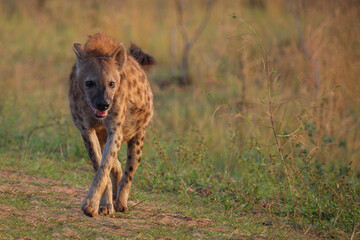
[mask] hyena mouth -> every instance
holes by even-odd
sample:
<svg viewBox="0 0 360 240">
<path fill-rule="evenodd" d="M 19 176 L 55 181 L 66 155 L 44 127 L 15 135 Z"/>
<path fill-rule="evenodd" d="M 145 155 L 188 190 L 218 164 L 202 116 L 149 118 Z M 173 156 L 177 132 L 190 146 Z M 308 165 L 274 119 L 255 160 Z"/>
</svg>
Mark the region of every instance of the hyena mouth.
<svg viewBox="0 0 360 240">
<path fill-rule="evenodd" d="M 92 114 L 97 118 L 103 118 L 107 116 L 108 112 L 108 110 L 104 111 L 100 111 L 92 107 L 92 106 L 89 102 L 89 105 L 92 111 Z"/>
</svg>

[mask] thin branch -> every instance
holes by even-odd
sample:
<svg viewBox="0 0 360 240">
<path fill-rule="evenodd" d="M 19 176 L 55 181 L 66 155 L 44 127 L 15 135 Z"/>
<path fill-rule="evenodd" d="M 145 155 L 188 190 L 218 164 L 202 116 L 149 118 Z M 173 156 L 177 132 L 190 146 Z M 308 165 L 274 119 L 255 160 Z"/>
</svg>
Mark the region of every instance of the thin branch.
<svg viewBox="0 0 360 240">
<path fill-rule="evenodd" d="M 184 42 L 185 45 L 189 50 L 197 40 L 201 34 L 204 30 L 210 18 L 211 14 L 211 9 L 215 0 L 208 0 L 206 7 L 206 12 L 204 17 L 198 28 L 195 32 L 191 39 L 190 38 L 189 34 L 185 26 L 183 16 L 183 1 L 181 0 L 175 0 L 176 10 L 177 10 L 178 22 L 179 27 L 180 25 L 180 29 Z"/>
<path fill-rule="evenodd" d="M 210 11 L 212 7 L 214 2 L 216 1 L 212 0 L 208 0 L 206 8 L 206 13 L 201 23 L 198 28 L 194 34 L 192 38 L 189 42 L 189 48 L 193 47 L 192 46 L 197 40 L 201 34 L 204 30 L 209 20 L 211 15 L 211 11 Z"/>
<path fill-rule="evenodd" d="M 184 48 L 183 49 L 181 74 L 179 78 L 179 85 L 183 86 L 187 85 L 191 85 L 192 81 L 189 75 L 189 59 L 190 51 L 192 47 L 198 39 L 201 34 L 204 30 L 209 20 L 211 12 L 211 8 L 215 0 L 208 0 L 206 8 L 206 13 L 199 26 L 191 38 L 184 23 L 183 10 L 183 0 L 175 0 L 175 3 L 178 23 L 181 35 L 182 35 Z"/>
<path fill-rule="evenodd" d="M 282 150 L 279 143 L 277 134 L 273 118 L 273 114 L 271 96 L 271 79 L 270 72 L 269 67 L 270 69 L 269 62 L 269 55 L 267 51 L 266 60 L 266 75 L 267 79 L 268 95 L 268 101 L 269 113 L 271 125 L 273 132 L 277 148 L 279 153 L 282 160 L 283 162 L 284 160 Z"/>
<path fill-rule="evenodd" d="M 285 161 L 285 159 L 278 138 L 278 134 L 277 134 L 273 117 L 272 101 L 271 96 L 271 82 L 270 65 L 269 54 L 267 50 L 266 54 L 265 65 L 267 82 L 268 94 L 267 99 L 268 97 L 268 111 L 270 119 L 271 126 L 273 133 L 278 152 L 280 156 L 288 182 L 290 190 L 290 191 L 292 197 L 293 192 L 293 188 L 292 186 L 290 173 Z"/>
<path fill-rule="evenodd" d="M 177 12 L 178 24 L 180 27 L 181 34 L 183 38 L 184 43 L 188 43 L 189 41 L 189 35 L 185 26 L 183 18 L 183 7 L 182 0 L 175 0 L 175 3 Z"/>
</svg>

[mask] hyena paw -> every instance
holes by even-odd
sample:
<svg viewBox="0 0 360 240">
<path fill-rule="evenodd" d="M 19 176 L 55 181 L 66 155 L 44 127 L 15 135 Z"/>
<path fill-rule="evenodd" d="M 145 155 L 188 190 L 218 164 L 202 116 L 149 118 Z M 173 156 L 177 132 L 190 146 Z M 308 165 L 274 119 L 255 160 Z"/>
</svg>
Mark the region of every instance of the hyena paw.
<svg viewBox="0 0 360 240">
<path fill-rule="evenodd" d="M 116 201 L 114 205 L 115 207 L 116 212 L 128 212 L 128 209 L 126 204 L 125 206 L 121 203 L 120 202 L 120 201 Z"/>
<path fill-rule="evenodd" d="M 82 209 L 85 215 L 92 217 L 94 217 L 98 216 L 98 213 L 99 205 L 94 203 L 94 202 L 87 198 L 85 198 L 82 205 Z"/>
<path fill-rule="evenodd" d="M 108 204 L 106 205 L 100 205 L 99 210 L 99 215 L 113 215 L 115 212 L 113 204 Z"/>
</svg>

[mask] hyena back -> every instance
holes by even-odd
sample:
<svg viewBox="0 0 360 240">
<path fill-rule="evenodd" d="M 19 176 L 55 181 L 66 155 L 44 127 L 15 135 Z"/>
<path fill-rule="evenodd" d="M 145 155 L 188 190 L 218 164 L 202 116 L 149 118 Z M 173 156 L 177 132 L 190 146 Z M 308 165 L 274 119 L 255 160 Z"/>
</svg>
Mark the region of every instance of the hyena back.
<svg viewBox="0 0 360 240">
<path fill-rule="evenodd" d="M 69 95 L 68 96 L 71 114 L 75 125 L 81 133 L 86 149 L 95 171 L 95 175 L 88 193 L 83 202 L 82 209 L 86 215 L 94 217 L 100 214 L 105 215 L 112 214 L 116 211 L 126 211 L 128 197 L 133 177 L 141 159 L 144 138 L 146 129 L 153 115 L 153 95 L 146 74 L 144 70 L 155 63 L 154 59 L 132 44 L 128 53 L 121 42 L 120 44 L 104 34 L 98 33 L 90 37 L 84 46 L 74 42 L 73 49 L 76 55 L 76 62 L 72 70 L 70 77 Z M 127 143 L 127 157 L 123 175 L 121 165 L 117 158 L 121 143 Z"/>
</svg>

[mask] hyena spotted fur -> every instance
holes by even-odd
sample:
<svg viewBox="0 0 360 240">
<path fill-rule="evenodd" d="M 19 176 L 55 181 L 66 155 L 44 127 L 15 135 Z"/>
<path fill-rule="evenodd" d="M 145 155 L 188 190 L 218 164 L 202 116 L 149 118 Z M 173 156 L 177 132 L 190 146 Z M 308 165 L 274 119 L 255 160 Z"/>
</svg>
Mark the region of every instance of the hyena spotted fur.
<svg viewBox="0 0 360 240">
<path fill-rule="evenodd" d="M 154 59 L 132 43 L 128 53 L 122 43 L 118 43 L 103 33 L 98 33 L 90 37 L 84 46 L 74 42 L 73 49 L 76 55 L 76 62 L 72 69 L 68 96 L 71 114 L 73 120 L 81 135 L 88 154 L 93 166 L 95 173 L 92 183 L 82 205 L 83 212 L 89 216 L 94 217 L 99 214 L 104 215 L 114 214 L 115 211 L 127 211 L 127 202 L 132 180 L 141 160 L 143 145 L 146 129 L 153 115 L 153 95 L 144 69 L 148 68 L 155 63 Z M 127 143 L 127 157 L 123 174 L 120 162 L 117 158 L 121 143 Z"/>
</svg>

